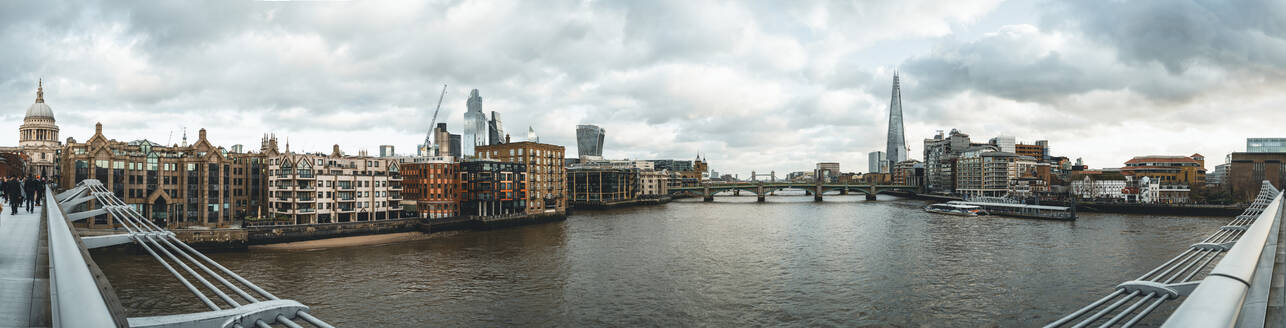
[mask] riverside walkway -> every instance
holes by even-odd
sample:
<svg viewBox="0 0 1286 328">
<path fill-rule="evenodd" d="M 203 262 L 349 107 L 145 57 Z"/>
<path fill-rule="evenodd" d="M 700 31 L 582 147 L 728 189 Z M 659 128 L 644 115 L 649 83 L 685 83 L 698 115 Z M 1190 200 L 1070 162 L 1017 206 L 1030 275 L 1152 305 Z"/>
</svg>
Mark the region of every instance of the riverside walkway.
<svg viewBox="0 0 1286 328">
<path fill-rule="evenodd" d="M 49 327 L 49 290 L 47 264 L 45 256 L 45 235 L 42 230 L 44 223 L 41 212 L 44 208 L 36 207 L 34 213 L 29 214 L 23 209 L 16 215 L 10 214 L 9 205 L 5 204 L 3 213 L 0 213 L 0 296 L 0 327 Z"/>
<path fill-rule="evenodd" d="M 0 214 L 0 327 L 106 327 L 167 328 L 190 327 L 233 328 L 304 327 L 334 328 L 310 314 L 308 306 L 292 300 L 279 298 L 238 274 L 214 261 L 177 238 L 174 233 L 151 222 L 108 190 L 97 180 L 89 179 L 56 196 L 50 188 L 44 191 L 49 206 L 30 214 L 21 210 L 19 215 Z M 90 256 L 90 249 L 131 243 L 146 251 L 167 271 L 211 310 L 203 312 L 144 317 L 128 317 L 109 282 Z M 127 233 L 81 237 L 72 224 L 76 221 L 109 215 Z"/>
</svg>

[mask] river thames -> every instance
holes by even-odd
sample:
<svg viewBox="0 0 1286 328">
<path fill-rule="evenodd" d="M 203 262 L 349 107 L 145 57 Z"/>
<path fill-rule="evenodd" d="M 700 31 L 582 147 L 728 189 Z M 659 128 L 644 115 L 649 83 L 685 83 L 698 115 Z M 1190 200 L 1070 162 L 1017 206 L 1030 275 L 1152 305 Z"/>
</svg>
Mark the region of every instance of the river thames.
<svg viewBox="0 0 1286 328">
<path fill-rule="evenodd" d="M 340 327 L 489 326 L 663 326 L 1034 326 L 1044 324 L 1108 293 L 1117 284 L 1146 272 L 1221 227 L 1230 217 L 1181 217 L 1083 213 L 1075 223 L 998 217 L 967 218 L 925 213 L 920 209 L 926 202 L 881 195 L 877 201 L 866 201 L 860 196 L 827 195 L 825 203 L 813 203 L 811 197 L 769 197 L 768 203 L 757 204 L 754 197 L 718 197 L 714 203 L 685 200 L 658 206 L 575 212 L 566 221 L 495 230 L 437 233 L 421 240 L 378 245 L 321 249 L 265 250 L 213 253 L 212 258 L 280 297 L 311 305 L 313 314 Z M 208 310 L 148 255 L 108 249 L 93 254 L 132 317 Z M 1175 304 L 1158 311 L 1167 315 Z"/>
</svg>

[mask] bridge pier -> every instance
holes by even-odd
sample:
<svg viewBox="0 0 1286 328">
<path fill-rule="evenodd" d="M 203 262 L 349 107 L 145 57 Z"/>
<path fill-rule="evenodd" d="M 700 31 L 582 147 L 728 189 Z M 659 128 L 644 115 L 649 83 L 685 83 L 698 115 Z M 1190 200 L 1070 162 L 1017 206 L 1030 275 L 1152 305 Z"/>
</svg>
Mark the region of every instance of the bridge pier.
<svg viewBox="0 0 1286 328">
<path fill-rule="evenodd" d="M 823 200 L 823 196 L 824 190 L 820 184 L 815 187 L 813 194 L 814 198 L 814 202 L 822 202 Z"/>
<path fill-rule="evenodd" d="M 740 196 L 740 190 L 738 189 L 734 189 L 733 195 L 736 196 Z"/>
<path fill-rule="evenodd" d="M 849 193 L 850 192 L 846 189 L 841 189 L 840 191 L 840 195 L 848 195 Z"/>
<path fill-rule="evenodd" d="M 703 202 L 713 202 L 714 197 L 712 196 L 714 195 L 706 195 L 704 196 L 703 197 Z"/>
<path fill-rule="evenodd" d="M 762 185 L 761 185 L 757 187 L 756 196 L 757 194 L 757 201 L 758 203 L 762 203 L 766 202 L 766 194 Z"/>
<path fill-rule="evenodd" d="M 875 200 L 877 199 L 875 194 L 871 193 L 867 193 L 865 196 L 865 200 Z"/>
</svg>

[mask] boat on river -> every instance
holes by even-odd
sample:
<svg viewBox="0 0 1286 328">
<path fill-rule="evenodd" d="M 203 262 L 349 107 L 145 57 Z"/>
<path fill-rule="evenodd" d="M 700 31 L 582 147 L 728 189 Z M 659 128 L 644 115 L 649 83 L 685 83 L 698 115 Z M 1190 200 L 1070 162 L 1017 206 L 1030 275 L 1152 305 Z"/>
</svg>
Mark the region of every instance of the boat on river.
<svg viewBox="0 0 1286 328">
<path fill-rule="evenodd" d="M 946 204 L 974 206 L 984 209 L 988 214 L 1014 217 L 1057 220 L 1076 220 L 1075 210 L 1069 207 L 1059 206 L 1034 205 L 1015 203 L 990 202 L 976 201 L 951 201 Z"/>
<path fill-rule="evenodd" d="M 942 203 L 940 204 L 931 204 L 924 207 L 925 212 L 961 216 L 974 216 L 987 215 L 987 212 L 983 208 L 978 206 L 961 204 Z"/>
</svg>

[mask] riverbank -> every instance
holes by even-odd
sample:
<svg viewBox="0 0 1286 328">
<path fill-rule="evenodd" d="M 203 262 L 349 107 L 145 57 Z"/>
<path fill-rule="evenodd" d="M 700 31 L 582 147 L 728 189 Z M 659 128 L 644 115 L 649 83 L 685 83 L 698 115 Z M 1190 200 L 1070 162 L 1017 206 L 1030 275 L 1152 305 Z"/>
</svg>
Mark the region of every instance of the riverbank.
<svg viewBox="0 0 1286 328">
<path fill-rule="evenodd" d="M 638 206 L 659 205 L 668 203 L 672 200 L 671 196 L 658 198 L 635 199 L 620 201 L 574 201 L 569 203 L 570 209 L 585 210 L 591 210 L 617 208 Z"/>
<path fill-rule="evenodd" d="M 430 239 L 454 235 L 460 232 L 446 232 L 431 234 L 418 231 L 405 232 L 357 236 L 341 237 L 313 240 L 248 246 L 250 250 L 294 251 L 317 250 L 342 247 L 363 246 L 369 246 Z"/>
<path fill-rule="evenodd" d="M 1245 208 L 1235 205 L 1210 205 L 1188 204 L 1149 204 L 1077 202 L 1076 211 L 1087 212 L 1125 214 L 1168 215 L 1211 216 L 1235 216 L 1241 214 Z M 917 199 L 943 202 L 961 200 L 961 197 L 947 195 L 925 194 L 915 194 L 908 196 Z M 1044 201 L 1039 205 L 1066 206 L 1072 206 L 1066 201 Z"/>
</svg>

